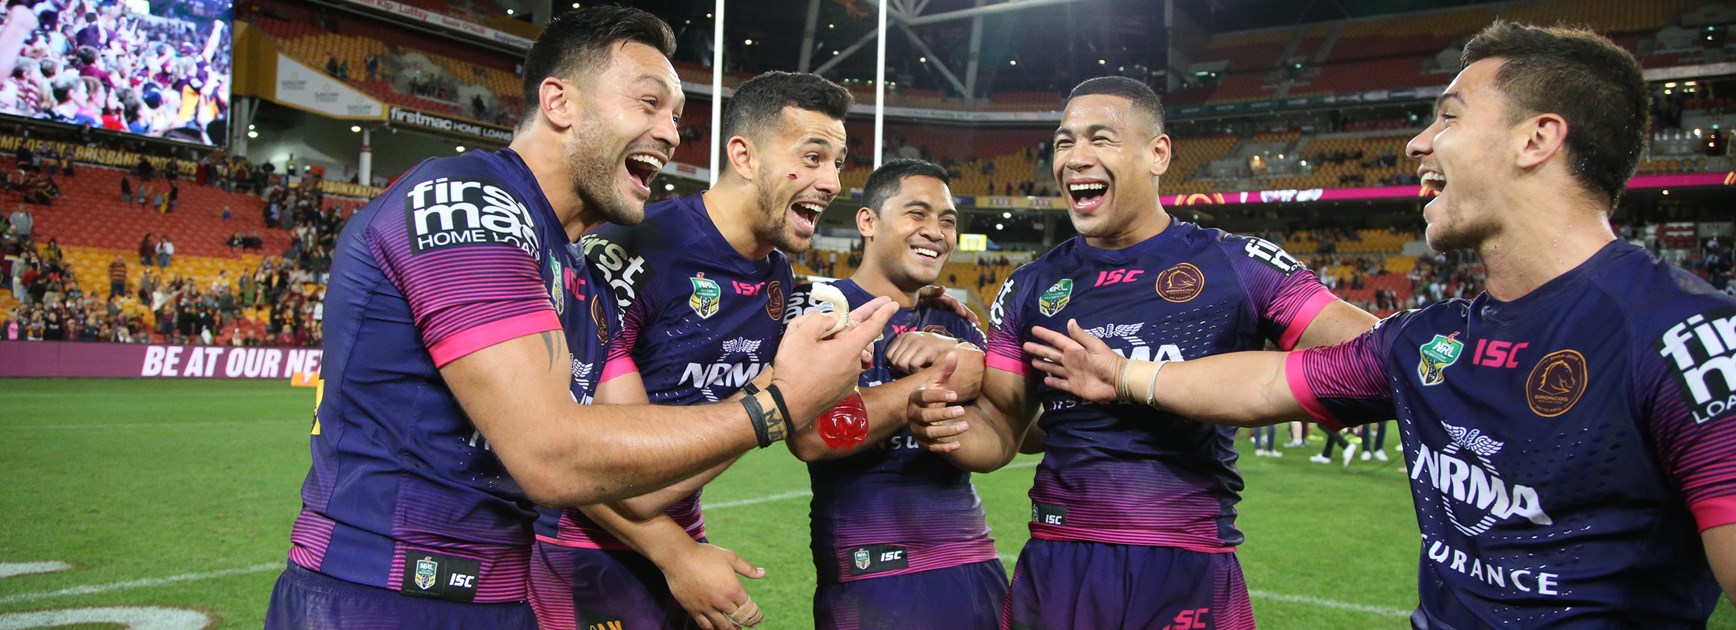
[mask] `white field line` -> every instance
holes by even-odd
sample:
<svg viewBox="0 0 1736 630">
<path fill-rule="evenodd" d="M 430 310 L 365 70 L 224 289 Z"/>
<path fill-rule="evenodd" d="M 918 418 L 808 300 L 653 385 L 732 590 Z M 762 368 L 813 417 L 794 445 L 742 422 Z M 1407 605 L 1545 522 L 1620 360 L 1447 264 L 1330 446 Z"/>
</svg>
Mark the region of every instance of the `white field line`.
<svg viewBox="0 0 1736 630">
<path fill-rule="evenodd" d="M 49 561 L 47 562 L 13 563 L 0 563 L 0 579 L 23 575 L 65 571 L 74 568 L 69 563 L 57 561 Z"/>
<path fill-rule="evenodd" d="M 190 573 L 158 578 L 152 578 L 66 588 L 58 590 L 0 596 L 0 605 L 82 595 L 89 595 L 129 589 L 148 588 L 184 582 L 198 581 L 240 575 L 250 574 L 282 569 L 286 564 L 282 561 L 277 561 L 238 568 L 213 571 Z"/>
</svg>

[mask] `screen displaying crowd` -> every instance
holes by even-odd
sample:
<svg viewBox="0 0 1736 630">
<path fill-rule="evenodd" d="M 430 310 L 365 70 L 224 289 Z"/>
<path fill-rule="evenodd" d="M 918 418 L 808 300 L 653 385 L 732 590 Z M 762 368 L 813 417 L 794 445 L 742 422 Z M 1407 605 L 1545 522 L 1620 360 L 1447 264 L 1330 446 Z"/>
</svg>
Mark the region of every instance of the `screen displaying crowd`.
<svg viewBox="0 0 1736 630">
<path fill-rule="evenodd" d="M 226 0 L 42 0 L 10 7 L 0 28 L 0 67 L 10 71 L 0 85 L 0 113 L 207 145 L 223 144 L 228 130 L 232 51 L 231 4 Z"/>
</svg>

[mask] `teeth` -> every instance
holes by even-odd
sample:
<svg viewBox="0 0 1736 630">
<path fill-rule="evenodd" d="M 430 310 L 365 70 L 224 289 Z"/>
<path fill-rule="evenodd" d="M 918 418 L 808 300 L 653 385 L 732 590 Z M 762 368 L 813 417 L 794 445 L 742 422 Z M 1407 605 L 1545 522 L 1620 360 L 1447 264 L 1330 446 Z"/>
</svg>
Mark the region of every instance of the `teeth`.
<svg viewBox="0 0 1736 630">
<path fill-rule="evenodd" d="M 1447 179 L 1441 174 L 1437 172 L 1428 172 L 1421 176 L 1420 180 L 1425 183 L 1430 182 L 1437 182 L 1444 185 Z"/>
<path fill-rule="evenodd" d="M 800 209 L 815 213 L 816 214 L 823 212 L 824 206 L 812 203 L 799 203 L 795 205 Z"/>
<path fill-rule="evenodd" d="M 1069 190 L 1073 192 L 1096 192 L 1105 191 L 1108 186 L 1104 183 L 1077 183 L 1069 185 Z"/>
<path fill-rule="evenodd" d="M 651 166 L 656 170 L 660 171 L 664 166 L 665 162 L 657 157 L 645 154 L 635 154 L 628 157 L 629 160 L 641 162 Z"/>
<path fill-rule="evenodd" d="M 930 257 L 938 257 L 939 252 L 931 249 L 923 248 L 914 248 L 914 250 L 917 254 Z"/>
</svg>

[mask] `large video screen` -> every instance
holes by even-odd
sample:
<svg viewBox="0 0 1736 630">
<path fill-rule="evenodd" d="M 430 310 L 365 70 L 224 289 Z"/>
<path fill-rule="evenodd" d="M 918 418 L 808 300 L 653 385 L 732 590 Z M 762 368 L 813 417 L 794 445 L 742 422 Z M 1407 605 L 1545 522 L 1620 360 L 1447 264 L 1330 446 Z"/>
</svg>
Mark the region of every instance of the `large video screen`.
<svg viewBox="0 0 1736 630">
<path fill-rule="evenodd" d="M 232 69 L 232 0 L 12 0 L 0 29 L 0 71 L 10 72 L 0 83 L 0 113 L 9 115 L 205 145 L 222 145 L 227 140 Z"/>
</svg>

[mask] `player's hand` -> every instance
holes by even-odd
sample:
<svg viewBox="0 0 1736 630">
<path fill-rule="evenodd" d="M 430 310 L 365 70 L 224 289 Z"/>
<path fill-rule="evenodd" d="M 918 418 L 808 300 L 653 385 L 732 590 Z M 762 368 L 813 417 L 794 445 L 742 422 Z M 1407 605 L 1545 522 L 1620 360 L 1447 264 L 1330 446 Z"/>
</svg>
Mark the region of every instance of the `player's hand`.
<svg viewBox="0 0 1736 630">
<path fill-rule="evenodd" d="M 960 343 L 958 339 L 946 335 L 917 331 L 911 331 L 897 335 L 886 348 L 886 358 L 891 367 L 905 374 L 911 374 L 932 366 Z"/>
<path fill-rule="evenodd" d="M 699 543 L 692 550 L 676 555 L 670 563 L 660 566 L 673 596 L 704 630 L 732 630 L 739 626 L 753 626 L 763 621 L 764 615 L 735 575 L 760 580 L 766 571 L 744 560 L 732 551 L 714 545 Z"/>
<path fill-rule="evenodd" d="M 1068 321 L 1069 336 L 1038 326 L 1032 327 L 1032 335 L 1042 342 L 1027 342 L 1023 344 L 1024 351 L 1034 357 L 1031 361 L 1032 366 L 1045 374 L 1044 383 L 1049 386 L 1067 392 L 1087 401 L 1098 402 L 1113 402 L 1117 400 L 1116 380 L 1127 360 L 1117 355 L 1103 342 L 1083 330 L 1074 319 Z"/>
<path fill-rule="evenodd" d="M 774 368 L 779 375 L 774 380 L 792 416 L 789 420 L 793 430 L 799 431 L 809 426 L 818 414 L 834 406 L 855 389 L 862 369 L 863 353 L 882 332 L 886 323 L 897 310 L 897 306 L 886 297 L 879 297 L 850 312 L 846 329 L 827 337 L 834 321 L 834 314 L 817 312 L 803 315 L 789 322 L 774 361 Z"/>
<path fill-rule="evenodd" d="M 964 417 L 965 409 L 957 404 L 960 399 L 959 394 L 948 385 L 959 363 L 957 353 L 949 353 L 943 360 L 933 379 L 927 384 L 911 393 L 907 401 L 906 416 L 913 437 L 926 449 L 935 453 L 947 453 L 961 448 L 956 438 L 970 428 Z"/>
<path fill-rule="evenodd" d="M 928 285 L 918 291 L 918 305 L 923 306 L 948 310 L 968 320 L 973 325 L 981 329 L 981 323 L 976 313 L 968 308 L 965 304 L 946 293 L 946 288 L 938 285 Z"/>
</svg>

